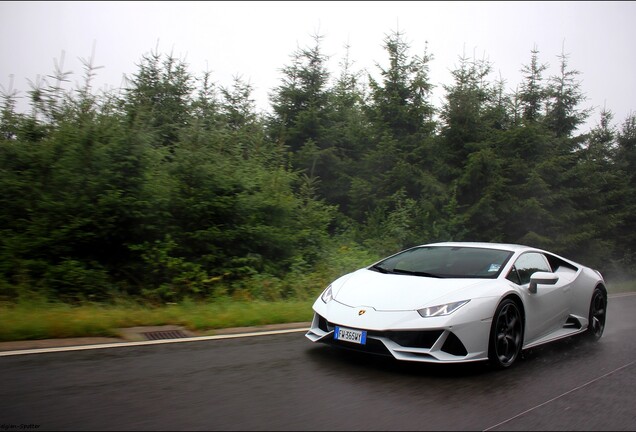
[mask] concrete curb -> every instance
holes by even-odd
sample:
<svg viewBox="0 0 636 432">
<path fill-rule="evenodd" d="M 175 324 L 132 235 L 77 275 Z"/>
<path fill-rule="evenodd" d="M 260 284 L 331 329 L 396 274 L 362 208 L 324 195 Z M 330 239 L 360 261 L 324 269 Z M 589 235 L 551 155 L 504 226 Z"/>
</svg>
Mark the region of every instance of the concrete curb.
<svg viewBox="0 0 636 432">
<path fill-rule="evenodd" d="M 119 337 L 115 338 L 109 337 L 86 337 L 51 339 L 18 341 L 0 342 L 0 352 L 11 351 L 67 347 L 90 345 L 111 344 L 148 341 L 147 333 L 178 332 L 184 335 L 184 339 L 209 336 L 234 335 L 246 333 L 254 333 L 298 329 L 308 329 L 311 323 L 309 322 L 292 323 L 268 325 L 249 327 L 240 327 L 212 330 L 201 332 L 193 332 L 179 326 L 170 325 L 162 326 L 136 327 L 118 329 Z"/>
</svg>

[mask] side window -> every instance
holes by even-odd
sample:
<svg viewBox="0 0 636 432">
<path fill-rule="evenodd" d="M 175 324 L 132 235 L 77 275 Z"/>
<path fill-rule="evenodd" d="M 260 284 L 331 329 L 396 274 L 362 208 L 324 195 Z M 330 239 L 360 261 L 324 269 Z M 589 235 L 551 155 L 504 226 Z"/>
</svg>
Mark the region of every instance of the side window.
<svg viewBox="0 0 636 432">
<path fill-rule="evenodd" d="M 524 254 L 518 258 L 513 267 L 513 268 L 506 278 L 520 285 L 528 284 L 530 282 L 530 278 L 532 274 L 539 271 L 548 272 L 552 271 L 546 259 L 542 254 L 533 252 Z"/>
<path fill-rule="evenodd" d="M 513 282 L 518 285 L 521 285 L 521 283 L 517 270 L 515 266 L 514 265 L 511 269 L 511 270 L 506 277 L 509 280 Z"/>
</svg>

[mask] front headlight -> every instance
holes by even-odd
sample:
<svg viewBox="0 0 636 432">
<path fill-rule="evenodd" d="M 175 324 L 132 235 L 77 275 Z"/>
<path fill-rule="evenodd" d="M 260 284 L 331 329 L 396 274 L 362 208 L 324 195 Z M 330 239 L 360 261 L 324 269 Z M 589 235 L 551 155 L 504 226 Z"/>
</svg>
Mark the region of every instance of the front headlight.
<svg viewBox="0 0 636 432">
<path fill-rule="evenodd" d="M 469 302 L 469 300 L 462 301 L 429 307 L 423 308 L 418 310 L 418 313 L 423 317 L 434 317 L 450 315 L 461 307 Z"/>
<path fill-rule="evenodd" d="M 321 300 L 325 303 L 327 303 L 332 300 L 332 288 L 330 284 L 321 295 Z"/>
</svg>

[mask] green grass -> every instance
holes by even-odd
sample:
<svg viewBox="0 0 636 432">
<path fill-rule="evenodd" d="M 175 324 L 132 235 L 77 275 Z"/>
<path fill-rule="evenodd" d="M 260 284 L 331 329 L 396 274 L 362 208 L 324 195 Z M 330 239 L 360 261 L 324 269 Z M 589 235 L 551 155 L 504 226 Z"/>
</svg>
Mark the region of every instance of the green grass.
<svg viewBox="0 0 636 432">
<path fill-rule="evenodd" d="M 216 329 L 311 321 L 313 300 L 281 301 L 242 301 L 223 299 L 207 302 L 184 301 L 177 304 L 169 304 L 161 306 L 153 306 L 131 301 L 120 301 L 115 304 L 87 304 L 75 306 L 67 304 L 36 299 L 10 304 L 0 304 L 0 341 L 30 340 L 56 338 L 99 336 L 114 337 L 119 335 L 117 329 L 121 328 L 141 326 L 178 325 L 191 330 L 205 333 Z M 636 281 L 608 282 L 608 290 L 610 294 L 636 291 Z"/>
<path fill-rule="evenodd" d="M 609 295 L 610 294 L 622 293 L 627 292 L 636 292 L 636 280 L 626 280 L 628 281 L 612 282 L 607 282 L 607 287 Z"/>
<path fill-rule="evenodd" d="M 276 302 L 254 301 L 228 301 L 202 302 L 187 301 L 177 304 L 170 304 L 159 307 L 153 307 L 131 302 L 115 305 L 90 304 L 75 306 L 59 303 L 37 302 L 23 302 L 16 305 L 0 305 L 0 341 L 28 340 L 58 338 L 97 336 L 118 337 L 118 328 L 141 326 L 178 325 L 194 331 L 206 331 L 225 328 L 310 321 L 312 317 L 311 305 L 314 301 L 282 301 Z"/>
</svg>

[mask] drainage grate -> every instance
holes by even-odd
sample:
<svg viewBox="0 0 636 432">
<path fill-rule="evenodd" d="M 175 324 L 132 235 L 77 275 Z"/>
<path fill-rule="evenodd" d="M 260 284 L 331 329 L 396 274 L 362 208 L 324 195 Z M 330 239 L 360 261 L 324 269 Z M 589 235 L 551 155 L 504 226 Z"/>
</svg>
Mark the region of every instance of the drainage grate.
<svg viewBox="0 0 636 432">
<path fill-rule="evenodd" d="M 166 331 L 160 331 L 146 332 L 141 334 L 147 339 L 150 340 L 172 339 L 185 338 L 189 337 L 183 331 L 179 330 L 168 330 Z"/>
</svg>

